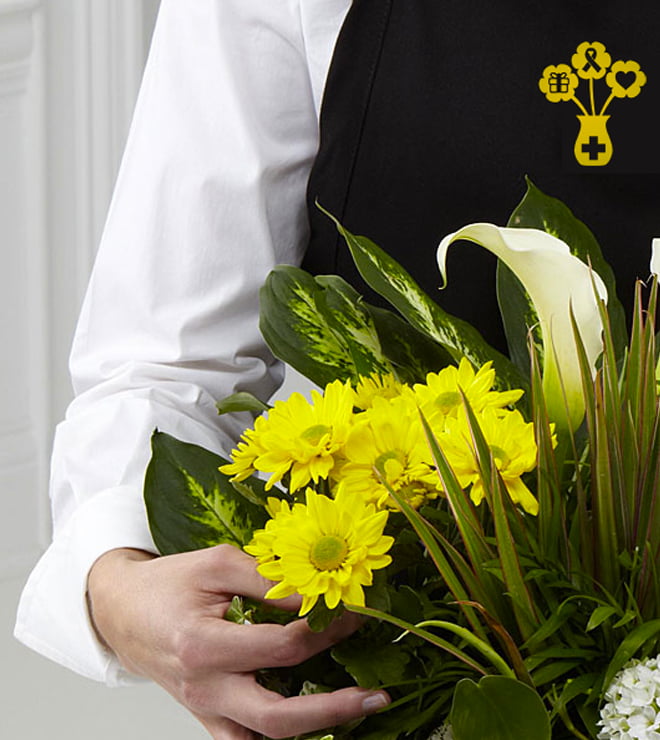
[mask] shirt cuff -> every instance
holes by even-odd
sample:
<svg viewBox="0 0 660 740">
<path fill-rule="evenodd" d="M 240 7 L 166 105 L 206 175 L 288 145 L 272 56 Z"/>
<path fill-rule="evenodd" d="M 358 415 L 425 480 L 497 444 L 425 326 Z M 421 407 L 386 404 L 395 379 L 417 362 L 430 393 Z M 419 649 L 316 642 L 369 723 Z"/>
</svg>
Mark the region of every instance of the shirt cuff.
<svg viewBox="0 0 660 740">
<path fill-rule="evenodd" d="M 112 652 L 103 646 L 97 637 L 88 612 L 86 594 L 89 569 L 101 555 L 113 549 L 127 547 L 157 553 L 148 526 L 142 491 L 129 486 L 123 486 L 101 492 L 78 508 L 40 559 L 30 576 L 20 599 L 14 635 L 21 642 L 48 658 L 88 678 L 114 686 L 138 683 L 143 680 L 125 671 Z"/>
</svg>

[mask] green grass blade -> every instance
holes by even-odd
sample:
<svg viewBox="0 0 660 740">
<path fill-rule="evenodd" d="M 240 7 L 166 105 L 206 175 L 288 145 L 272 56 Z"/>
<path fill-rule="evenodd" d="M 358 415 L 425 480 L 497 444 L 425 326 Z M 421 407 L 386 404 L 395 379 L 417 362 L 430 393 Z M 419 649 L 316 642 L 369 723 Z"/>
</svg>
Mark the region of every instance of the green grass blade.
<svg viewBox="0 0 660 740">
<path fill-rule="evenodd" d="M 477 418 L 464 396 L 464 407 L 468 417 L 473 443 L 492 514 L 497 545 L 497 554 L 508 593 L 513 605 L 515 616 L 523 639 L 527 639 L 538 626 L 538 617 L 530 589 L 525 580 L 517 549 L 517 543 L 512 532 L 506 506 L 512 506 L 504 485 L 494 463 L 492 455 L 481 430 Z"/>
<path fill-rule="evenodd" d="M 470 656 L 459 648 L 446 640 L 416 626 L 387 613 L 376 609 L 350 604 L 345 604 L 346 610 L 359 614 L 387 622 L 400 628 L 405 632 L 408 632 L 416 636 L 445 651 L 464 663 L 476 672 L 482 675 L 487 675 L 488 671 Z"/>
<path fill-rule="evenodd" d="M 465 603 L 470 597 L 460 577 L 447 559 L 439 545 L 437 539 L 438 534 L 433 528 L 423 517 L 389 486 L 386 480 L 381 478 L 381 482 L 387 489 L 391 496 L 413 527 L 435 565 L 438 572 L 454 597 L 459 604 Z M 469 623 L 475 631 L 485 639 L 485 634 L 482 625 L 471 608 L 461 606 Z"/>
</svg>

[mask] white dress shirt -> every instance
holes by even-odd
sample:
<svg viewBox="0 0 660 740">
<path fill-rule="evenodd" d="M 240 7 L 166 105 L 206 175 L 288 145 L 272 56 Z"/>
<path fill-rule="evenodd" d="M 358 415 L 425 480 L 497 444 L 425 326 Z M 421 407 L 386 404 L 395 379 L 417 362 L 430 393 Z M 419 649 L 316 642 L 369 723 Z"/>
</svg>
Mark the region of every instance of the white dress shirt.
<svg viewBox="0 0 660 740">
<path fill-rule="evenodd" d="M 214 402 L 236 390 L 247 390 L 266 399 L 280 382 L 282 372 L 264 344 L 258 329 L 258 290 L 270 269 L 280 263 L 300 263 L 307 238 L 305 192 L 309 171 L 318 146 L 318 113 L 333 46 L 351 0 L 163 0 L 145 75 L 110 211 L 74 340 L 71 367 L 76 397 L 56 433 L 52 465 L 51 495 L 54 525 L 53 542 L 30 576 L 21 599 L 15 633 L 23 643 L 85 676 L 113 685 L 131 680 L 96 638 L 86 608 L 86 578 L 91 565 L 104 552 L 121 546 L 154 551 L 143 505 L 142 486 L 154 428 L 226 454 L 241 431 L 240 420 L 217 416 Z"/>
</svg>

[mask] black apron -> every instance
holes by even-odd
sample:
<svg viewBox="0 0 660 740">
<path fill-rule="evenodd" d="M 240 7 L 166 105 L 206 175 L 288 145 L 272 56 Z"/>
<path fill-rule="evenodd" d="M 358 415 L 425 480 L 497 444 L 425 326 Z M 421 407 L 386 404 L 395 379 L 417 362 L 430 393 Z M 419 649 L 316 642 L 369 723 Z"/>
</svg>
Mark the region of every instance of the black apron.
<svg viewBox="0 0 660 740">
<path fill-rule="evenodd" d="M 308 197 L 311 237 L 303 267 L 314 273 L 340 273 L 374 301 L 355 271 L 349 253 L 330 221 L 313 206 L 316 199 L 353 232 L 368 236 L 400 261 L 446 310 L 473 323 L 495 345 L 504 346 L 495 296 L 494 258 L 474 245 L 455 245 L 448 254 L 448 288 L 440 292 L 434 251 L 441 237 L 473 221 L 489 221 L 503 226 L 525 192 L 525 174 L 545 193 L 559 197 L 593 230 L 617 276 L 618 294 L 627 310 L 631 308 L 634 278 L 648 276 L 651 239 L 660 234 L 660 1 L 545 0 L 354 0 L 338 39 L 328 77 L 322 109 L 320 149 L 310 176 Z M 593 114 L 609 115 L 594 128 Z M 574 94 L 579 102 L 559 98 Z"/>
</svg>

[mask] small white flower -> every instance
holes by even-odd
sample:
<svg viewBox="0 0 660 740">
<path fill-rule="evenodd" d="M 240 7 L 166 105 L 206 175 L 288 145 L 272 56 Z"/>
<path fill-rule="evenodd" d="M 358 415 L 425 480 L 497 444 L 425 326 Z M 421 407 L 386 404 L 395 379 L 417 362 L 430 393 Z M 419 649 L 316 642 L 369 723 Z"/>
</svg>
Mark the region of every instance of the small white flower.
<svg viewBox="0 0 660 740">
<path fill-rule="evenodd" d="M 642 661 L 634 660 L 627 664 L 615 677 L 605 693 L 606 704 L 601 708 L 599 726 L 603 728 L 597 737 L 601 740 L 660 740 L 660 656 Z"/>
</svg>

